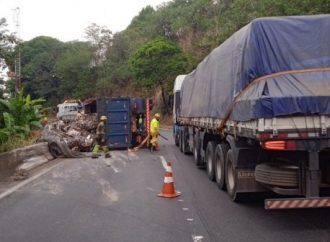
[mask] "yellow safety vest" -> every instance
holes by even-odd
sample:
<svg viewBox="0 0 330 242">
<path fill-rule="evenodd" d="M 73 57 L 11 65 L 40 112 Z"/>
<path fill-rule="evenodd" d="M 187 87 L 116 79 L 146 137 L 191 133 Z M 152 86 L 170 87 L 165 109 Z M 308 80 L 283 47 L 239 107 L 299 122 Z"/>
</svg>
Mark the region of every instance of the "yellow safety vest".
<svg viewBox="0 0 330 242">
<path fill-rule="evenodd" d="M 151 121 L 150 126 L 150 131 L 151 133 L 158 132 L 159 125 L 159 121 L 155 118 L 154 117 Z"/>
</svg>

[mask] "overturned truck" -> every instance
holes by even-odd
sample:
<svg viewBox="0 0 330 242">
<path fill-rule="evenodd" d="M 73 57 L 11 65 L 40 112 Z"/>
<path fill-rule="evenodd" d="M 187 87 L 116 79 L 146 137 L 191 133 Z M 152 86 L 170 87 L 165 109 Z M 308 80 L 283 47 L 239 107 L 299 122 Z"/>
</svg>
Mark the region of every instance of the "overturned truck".
<svg viewBox="0 0 330 242">
<path fill-rule="evenodd" d="M 330 198 L 322 195 L 330 186 L 330 32 L 330 15 L 315 15 L 317 16 L 271 17 L 256 19 L 238 31 L 208 55 L 197 67 L 194 71 L 184 77 L 179 76 L 175 86 L 174 115 L 174 138 L 181 151 L 187 154 L 193 153 L 196 166 L 205 166 L 210 180 L 215 180 L 219 188 L 227 191 L 232 200 L 238 201 L 247 194 L 257 192 L 272 191 L 285 197 L 265 200 L 265 209 L 303 208 L 310 207 L 330 207 Z"/>
</svg>

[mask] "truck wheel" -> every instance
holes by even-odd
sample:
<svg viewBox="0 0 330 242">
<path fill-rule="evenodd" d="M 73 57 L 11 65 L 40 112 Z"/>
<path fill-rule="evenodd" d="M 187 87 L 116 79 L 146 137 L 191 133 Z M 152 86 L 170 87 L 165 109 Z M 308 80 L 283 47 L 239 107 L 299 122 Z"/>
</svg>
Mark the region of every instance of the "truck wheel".
<svg viewBox="0 0 330 242">
<path fill-rule="evenodd" d="M 201 167 L 203 164 L 201 157 L 201 155 L 199 143 L 197 140 L 197 139 L 195 136 L 194 143 L 193 153 L 194 155 L 194 159 L 196 166 Z"/>
<path fill-rule="evenodd" d="M 57 158 L 62 155 L 62 152 L 59 146 L 54 142 L 52 143 L 50 143 L 49 146 L 49 150 L 53 157 L 56 158 Z"/>
<path fill-rule="evenodd" d="M 185 131 L 183 131 L 182 136 L 182 151 L 185 155 L 189 154 L 188 144 L 186 139 L 186 135 Z"/>
<path fill-rule="evenodd" d="M 215 148 L 216 144 L 214 141 L 210 141 L 209 143 L 208 141 L 206 152 L 206 167 L 207 173 L 209 180 L 214 181 L 215 179 Z"/>
<path fill-rule="evenodd" d="M 230 197 L 234 202 L 238 202 L 242 200 L 244 194 L 237 192 L 238 179 L 238 175 L 237 170 L 234 165 L 234 161 L 233 150 L 231 149 L 229 149 L 227 153 L 226 160 L 226 166 L 225 164 L 226 170 L 225 175 L 226 181 L 226 185 L 227 191 Z"/>
<path fill-rule="evenodd" d="M 182 153 L 183 151 L 183 143 L 182 136 L 182 132 L 180 129 L 179 134 L 179 149 Z"/>
<path fill-rule="evenodd" d="M 175 139 L 174 137 L 175 143 L 175 145 L 179 147 L 179 135 L 177 134 L 175 134 Z"/>
<path fill-rule="evenodd" d="M 218 186 L 220 190 L 225 190 L 225 157 L 227 153 L 228 147 L 226 144 L 219 144 L 216 146 L 215 155 L 215 179 Z"/>
</svg>

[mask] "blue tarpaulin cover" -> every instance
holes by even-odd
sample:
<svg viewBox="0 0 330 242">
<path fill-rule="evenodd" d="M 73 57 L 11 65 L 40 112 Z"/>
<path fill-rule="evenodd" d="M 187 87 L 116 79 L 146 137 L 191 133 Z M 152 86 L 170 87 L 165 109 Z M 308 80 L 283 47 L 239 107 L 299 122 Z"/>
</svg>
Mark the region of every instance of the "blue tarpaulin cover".
<svg viewBox="0 0 330 242">
<path fill-rule="evenodd" d="M 238 31 L 213 51 L 198 65 L 196 69 L 185 77 L 181 91 L 181 98 L 180 117 L 198 118 L 203 117 L 224 118 L 234 99 L 255 79 L 276 73 L 287 71 L 294 71 L 280 75 L 271 76 L 253 84 L 240 96 L 231 112 L 230 120 L 245 121 L 260 118 L 268 118 L 281 116 L 300 115 L 330 114 L 330 15 L 316 15 L 312 16 L 270 17 L 256 19 Z M 324 70 L 313 70 L 301 73 L 298 71 L 322 67 Z"/>
</svg>

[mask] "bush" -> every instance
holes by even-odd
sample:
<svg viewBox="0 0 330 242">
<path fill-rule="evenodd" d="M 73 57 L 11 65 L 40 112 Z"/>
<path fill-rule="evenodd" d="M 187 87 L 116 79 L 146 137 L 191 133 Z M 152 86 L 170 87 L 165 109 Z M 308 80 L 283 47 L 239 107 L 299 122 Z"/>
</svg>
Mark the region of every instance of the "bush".
<svg viewBox="0 0 330 242">
<path fill-rule="evenodd" d="M 41 128 L 42 126 L 40 122 L 42 118 L 41 112 L 43 99 L 38 99 L 32 100 L 30 95 L 24 96 L 22 90 L 16 94 L 16 96 L 8 100 L 0 99 L 0 109 L 1 113 L 0 122 L 0 146 L 7 142 L 9 138 L 13 139 L 14 138 L 25 139 L 30 133 L 32 129 L 37 128 Z"/>
</svg>

